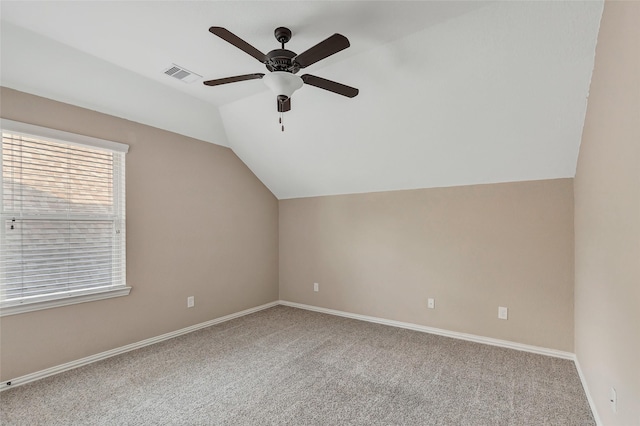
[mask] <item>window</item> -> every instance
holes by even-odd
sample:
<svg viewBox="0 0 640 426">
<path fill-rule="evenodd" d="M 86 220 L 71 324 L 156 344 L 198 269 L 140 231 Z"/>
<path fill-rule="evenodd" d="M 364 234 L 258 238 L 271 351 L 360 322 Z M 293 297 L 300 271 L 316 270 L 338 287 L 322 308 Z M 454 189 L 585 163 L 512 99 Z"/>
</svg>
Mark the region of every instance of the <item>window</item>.
<svg viewBox="0 0 640 426">
<path fill-rule="evenodd" d="M 2 120 L 0 211 L 0 315 L 6 315 L 110 297 L 127 295 L 131 289 L 126 286 L 125 219 L 125 153 L 129 150 L 126 145 L 6 120 Z"/>
</svg>

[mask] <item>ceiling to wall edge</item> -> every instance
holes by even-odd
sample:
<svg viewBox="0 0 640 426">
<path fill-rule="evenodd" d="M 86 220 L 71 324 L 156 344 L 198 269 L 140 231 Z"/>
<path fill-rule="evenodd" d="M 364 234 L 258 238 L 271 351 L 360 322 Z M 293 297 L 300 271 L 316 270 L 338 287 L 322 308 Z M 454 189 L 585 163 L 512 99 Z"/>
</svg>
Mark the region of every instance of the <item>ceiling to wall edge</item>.
<svg viewBox="0 0 640 426">
<path fill-rule="evenodd" d="M 599 14 L 600 18 L 598 21 L 598 27 L 596 31 L 596 43 L 593 50 L 593 58 L 589 78 L 588 88 L 582 113 L 581 123 L 582 125 L 580 133 L 580 140 L 578 145 L 577 156 L 576 156 L 573 168 L 573 174 L 572 178 L 575 178 L 577 174 L 577 168 L 581 151 L 583 138 L 585 129 L 586 120 L 586 116 L 588 108 L 589 100 L 595 67 L 595 58 L 597 53 L 599 36 L 602 23 L 604 7 L 604 1 L 600 2 L 601 6 L 600 12 Z"/>
<path fill-rule="evenodd" d="M 560 180 L 570 179 L 573 180 L 576 176 L 562 176 L 560 177 L 548 178 L 515 180 L 503 181 L 491 181 L 468 184 L 457 184 L 433 186 L 426 186 L 398 189 L 393 189 L 357 192 L 331 193 L 308 196 L 279 197 L 274 194 L 275 197 L 280 201 L 314 198 L 333 197 L 372 194 L 378 194 L 403 192 L 447 188 L 458 188 L 494 185 L 513 184 L 531 182 L 538 182 Z M 272 193 L 274 192 L 269 189 Z"/>
<path fill-rule="evenodd" d="M 0 83 L 0 88 L 5 88 L 60 103 L 106 115 L 137 124 L 154 128 L 202 142 L 219 146 L 225 148 L 232 149 L 226 144 L 221 144 L 219 139 L 207 139 L 175 130 L 170 128 L 162 128 L 155 124 L 134 120 L 121 113 L 117 113 L 106 108 L 94 107 L 84 105 L 81 101 L 75 102 L 62 96 L 43 94 L 37 90 L 17 84 L 3 82 Z M 1 111 L 2 100 L 0 98 L 0 117 L 5 118 Z M 221 125 L 221 129 L 226 137 L 226 130 Z M 218 108 L 211 106 L 216 110 L 213 112 L 219 113 Z M 119 141 L 124 143 L 126 141 Z"/>
</svg>

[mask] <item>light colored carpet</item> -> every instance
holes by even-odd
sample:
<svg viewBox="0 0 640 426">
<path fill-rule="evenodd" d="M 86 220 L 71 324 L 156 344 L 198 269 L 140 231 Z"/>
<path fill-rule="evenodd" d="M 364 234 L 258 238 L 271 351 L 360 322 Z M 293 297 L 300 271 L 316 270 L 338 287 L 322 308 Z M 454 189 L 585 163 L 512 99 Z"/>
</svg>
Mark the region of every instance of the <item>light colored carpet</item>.
<svg viewBox="0 0 640 426">
<path fill-rule="evenodd" d="M 0 393 L 0 424 L 5 425 L 46 425 L 69 424 L 104 425 L 192 424 L 207 425 L 401 425 L 590 425 L 595 424 L 574 365 L 569 361 L 291 308 L 279 306 Z"/>
</svg>

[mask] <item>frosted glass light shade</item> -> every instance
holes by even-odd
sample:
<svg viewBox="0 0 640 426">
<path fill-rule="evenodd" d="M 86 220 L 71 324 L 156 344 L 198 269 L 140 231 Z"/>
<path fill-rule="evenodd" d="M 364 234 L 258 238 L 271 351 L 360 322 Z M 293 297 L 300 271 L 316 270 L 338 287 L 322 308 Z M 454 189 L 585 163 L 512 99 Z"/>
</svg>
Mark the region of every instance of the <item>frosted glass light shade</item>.
<svg viewBox="0 0 640 426">
<path fill-rule="evenodd" d="M 298 76 L 289 72 L 279 71 L 275 71 L 265 75 L 262 79 L 269 88 L 277 95 L 282 95 L 289 97 L 297 90 L 302 87 L 303 83 L 302 79 Z"/>
</svg>

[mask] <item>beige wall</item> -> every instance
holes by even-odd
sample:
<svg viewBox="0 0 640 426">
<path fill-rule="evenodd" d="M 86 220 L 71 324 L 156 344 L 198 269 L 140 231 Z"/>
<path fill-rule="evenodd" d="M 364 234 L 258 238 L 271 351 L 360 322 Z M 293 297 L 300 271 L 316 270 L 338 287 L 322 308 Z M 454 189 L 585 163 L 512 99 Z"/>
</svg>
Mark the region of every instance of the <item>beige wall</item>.
<svg viewBox="0 0 640 426">
<path fill-rule="evenodd" d="M 575 181 L 575 325 L 575 348 L 576 354 L 603 425 L 640 425 L 640 3 L 606 1 L 599 35 L 586 118 Z M 615 387 L 618 395 L 618 413 L 614 414 L 608 401 L 610 387 Z"/>
<path fill-rule="evenodd" d="M 1 92 L 1 116 L 5 118 L 129 144 L 130 150 L 127 156 L 127 281 L 133 288 L 129 296 L 4 317 L 0 320 L 1 351 L 0 355 L 1 377 L 5 380 L 111 349 L 273 301 L 278 299 L 278 206 L 276 198 L 229 149 L 114 117 L 3 88 Z M 186 297 L 195 295 L 195 309 L 186 309 Z"/>
<path fill-rule="evenodd" d="M 573 188 L 571 179 L 553 180 L 403 191 L 285 200 L 280 200 L 280 298 L 284 300 L 506 340 L 573 352 Z M 505 321 L 497 318 L 498 305 L 509 307 L 509 319 Z M 426 306 L 428 297 L 436 298 L 436 309 L 430 311 Z M 320 283 L 320 292 L 313 293 L 313 282 Z"/>
</svg>

